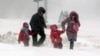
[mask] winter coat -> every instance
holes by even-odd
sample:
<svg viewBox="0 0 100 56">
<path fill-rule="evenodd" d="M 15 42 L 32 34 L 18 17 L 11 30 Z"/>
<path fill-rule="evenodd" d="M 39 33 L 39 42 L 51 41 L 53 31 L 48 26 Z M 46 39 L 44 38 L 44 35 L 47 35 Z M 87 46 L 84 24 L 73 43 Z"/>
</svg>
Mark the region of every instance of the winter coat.
<svg viewBox="0 0 100 56">
<path fill-rule="evenodd" d="M 77 40 L 77 31 L 74 30 L 73 27 L 75 23 L 79 24 L 77 25 L 80 26 L 80 23 L 78 19 L 78 14 L 76 12 L 72 11 L 70 14 L 70 16 L 63 21 L 62 24 L 61 24 L 64 31 L 66 30 L 66 32 L 69 42 L 71 39 L 75 41 Z M 72 15 L 73 16 L 75 16 L 75 20 L 71 20 Z M 67 29 L 65 29 L 65 25 L 67 22 Z"/>
<path fill-rule="evenodd" d="M 53 26 L 51 26 L 51 31 L 50 36 L 51 39 L 53 44 L 61 43 L 62 41 L 61 35 L 63 32 L 64 31 L 56 30 L 58 29 L 54 30 L 53 29 L 52 27 L 53 27 L 57 27 L 53 25 Z"/>
<path fill-rule="evenodd" d="M 44 30 L 44 29 L 46 26 L 45 21 L 43 15 L 40 15 L 41 12 L 45 12 L 46 11 L 42 8 L 40 8 L 37 13 L 33 15 L 31 19 L 30 24 L 32 31 L 39 32 L 39 31 Z"/>
<path fill-rule="evenodd" d="M 19 34 L 18 42 L 22 41 L 23 42 L 28 42 L 29 40 L 29 35 L 33 35 L 32 31 L 28 30 L 26 34 L 25 30 L 22 29 Z"/>
</svg>

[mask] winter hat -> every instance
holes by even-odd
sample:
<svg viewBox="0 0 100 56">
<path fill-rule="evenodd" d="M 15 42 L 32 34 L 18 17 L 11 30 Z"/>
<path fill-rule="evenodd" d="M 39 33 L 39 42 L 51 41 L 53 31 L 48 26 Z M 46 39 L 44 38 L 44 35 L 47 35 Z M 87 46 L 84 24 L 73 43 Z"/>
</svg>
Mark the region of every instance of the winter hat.
<svg viewBox="0 0 100 56">
<path fill-rule="evenodd" d="M 55 25 L 50 25 L 50 29 L 52 29 L 56 28 L 57 29 L 58 28 L 57 25 L 53 24 Z"/>
<path fill-rule="evenodd" d="M 27 24 L 29 23 L 25 22 L 23 23 L 23 27 L 25 27 L 29 25 Z"/>
<path fill-rule="evenodd" d="M 39 7 L 38 12 L 39 13 L 43 12 L 44 14 L 46 12 L 44 8 L 43 7 Z"/>
</svg>

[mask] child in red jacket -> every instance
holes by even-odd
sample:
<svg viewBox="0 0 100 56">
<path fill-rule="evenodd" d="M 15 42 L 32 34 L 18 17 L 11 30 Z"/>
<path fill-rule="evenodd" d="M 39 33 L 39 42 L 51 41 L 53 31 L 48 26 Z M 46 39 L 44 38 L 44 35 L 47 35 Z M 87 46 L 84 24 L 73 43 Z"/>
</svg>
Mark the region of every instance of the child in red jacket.
<svg viewBox="0 0 100 56">
<path fill-rule="evenodd" d="M 61 49 L 63 45 L 62 44 L 62 37 L 61 39 L 60 35 L 65 32 L 57 29 L 58 27 L 55 25 L 50 25 L 51 32 L 50 35 L 51 40 L 54 46 L 54 48 L 60 48 Z"/>
<path fill-rule="evenodd" d="M 22 41 L 24 45 L 25 46 L 29 46 L 29 35 L 33 35 L 32 31 L 29 30 L 29 27 L 26 21 L 25 23 L 24 21 L 23 26 L 19 34 L 18 42 L 20 43 Z"/>
</svg>

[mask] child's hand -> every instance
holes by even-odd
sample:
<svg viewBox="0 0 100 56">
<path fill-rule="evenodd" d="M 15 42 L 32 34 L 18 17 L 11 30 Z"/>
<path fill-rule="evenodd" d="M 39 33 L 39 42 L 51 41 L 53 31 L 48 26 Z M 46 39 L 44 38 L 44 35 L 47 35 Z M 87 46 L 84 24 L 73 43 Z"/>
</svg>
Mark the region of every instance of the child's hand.
<svg viewBox="0 0 100 56">
<path fill-rule="evenodd" d="M 60 31 L 61 35 L 62 34 L 66 31 L 61 30 L 63 31 Z"/>
</svg>

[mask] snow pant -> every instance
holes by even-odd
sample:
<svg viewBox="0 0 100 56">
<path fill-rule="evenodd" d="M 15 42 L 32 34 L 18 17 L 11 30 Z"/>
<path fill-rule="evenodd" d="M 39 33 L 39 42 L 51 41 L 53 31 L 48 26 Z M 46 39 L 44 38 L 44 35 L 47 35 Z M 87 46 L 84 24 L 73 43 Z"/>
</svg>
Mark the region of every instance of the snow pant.
<svg viewBox="0 0 100 56">
<path fill-rule="evenodd" d="M 63 46 L 62 43 L 56 43 L 58 44 L 54 44 L 54 48 L 57 48 L 62 49 Z"/>
<path fill-rule="evenodd" d="M 32 42 L 33 46 L 40 46 L 42 43 L 43 45 L 43 43 L 45 40 L 46 36 L 44 32 L 44 30 L 40 30 L 42 31 L 37 32 L 36 31 L 34 35 L 32 35 L 33 44 Z M 38 35 L 39 34 L 41 36 L 39 40 L 38 42 L 38 39 L 37 35 Z"/>
<path fill-rule="evenodd" d="M 74 45 L 74 40 L 72 39 L 70 39 L 70 49 L 73 49 Z"/>
<path fill-rule="evenodd" d="M 23 41 L 24 46 L 29 46 L 29 41 Z"/>
</svg>

